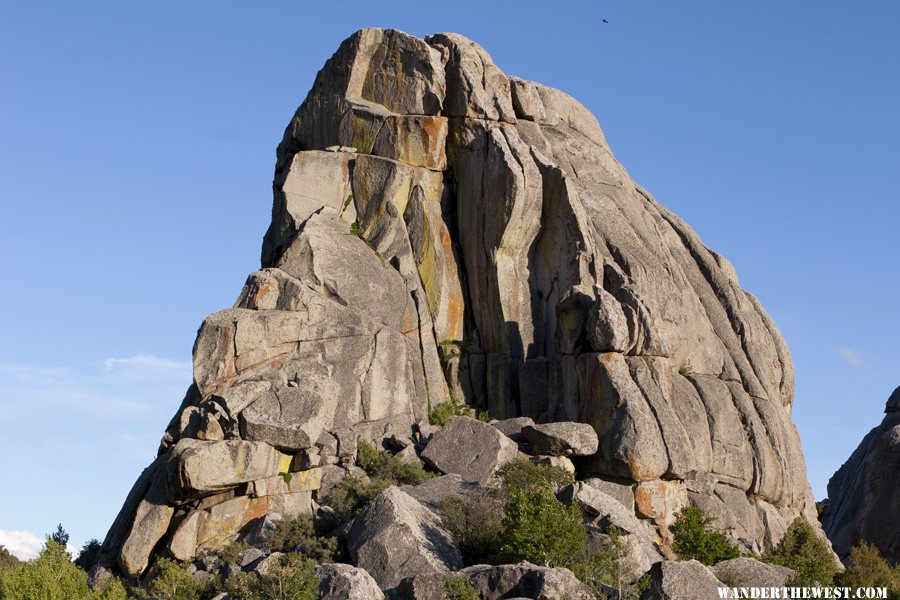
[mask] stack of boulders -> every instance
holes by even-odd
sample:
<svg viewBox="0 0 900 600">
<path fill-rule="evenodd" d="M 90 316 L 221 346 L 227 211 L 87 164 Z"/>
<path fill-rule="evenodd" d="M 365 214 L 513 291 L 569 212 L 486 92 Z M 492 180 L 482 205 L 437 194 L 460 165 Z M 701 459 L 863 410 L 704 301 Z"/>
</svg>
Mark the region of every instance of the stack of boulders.
<svg viewBox="0 0 900 600">
<path fill-rule="evenodd" d="M 596 594 L 567 569 L 528 563 L 466 566 L 456 542 L 442 522 L 441 502 L 449 498 L 478 498 L 498 483 L 497 476 L 503 466 L 515 460 L 526 460 L 575 472 L 571 458 L 592 455 L 599 442 L 596 432 L 584 424 L 572 422 L 537 424 L 525 417 L 486 423 L 468 416 L 453 417 L 446 426 L 428 426 L 426 433 L 405 438 L 395 435 L 380 439 L 381 446 L 403 462 L 416 462 L 438 473 L 423 484 L 387 488 L 372 500 L 358 517 L 334 530 L 345 542 L 351 564 L 319 564 L 314 570 L 319 579 L 321 600 L 389 598 L 400 600 L 444 600 L 447 580 L 462 578 L 481 598 L 592 599 Z M 672 561 L 653 521 L 639 512 L 627 484 L 591 477 L 562 487 L 556 495 L 561 502 L 578 506 L 590 535 L 605 537 L 614 530 L 625 551 L 621 572 L 628 574 L 621 584 L 633 586 L 639 576 L 646 574 L 645 593 L 646 598 L 692 598 L 721 586 L 782 586 L 795 572 L 747 558 L 729 560 L 709 568 L 695 561 Z M 283 515 L 269 512 L 257 527 L 240 534 L 237 539 L 254 544 L 240 552 L 233 564 L 223 565 L 216 553 L 207 551 L 192 557 L 194 576 L 206 580 L 217 578 L 223 581 L 239 570 L 264 575 L 284 555 L 265 550 L 265 529 Z M 322 473 L 326 467 L 313 467 L 297 477 L 309 479 L 308 473 Z M 355 475 L 363 480 L 367 477 L 357 469 Z M 275 480 L 265 485 L 279 485 Z"/>
<path fill-rule="evenodd" d="M 504 74 L 481 47 L 456 33 L 438 34 L 422 40 L 395 30 L 365 29 L 346 39 L 322 69 L 278 145 L 271 224 L 263 240 L 261 269 L 250 274 L 233 307 L 209 316 L 199 328 L 193 356 L 194 380 L 164 435 L 157 458 L 139 477 L 103 543 L 100 565 L 113 563 L 133 580 L 143 576 L 157 554 L 188 561 L 222 550 L 232 540 L 258 537 L 273 518 L 315 512 L 334 483 L 353 473 L 357 441 L 399 440 L 408 459 L 417 451 L 430 467 L 481 484 L 504 462 L 525 450 L 541 463 L 577 470 L 583 480 L 564 494 L 600 523 L 617 522 L 631 537 L 642 566 L 656 557 L 647 544 L 667 549 L 674 517 L 686 503 L 699 504 L 734 543 L 747 550 L 771 549 L 797 515 L 818 526 L 799 441 L 791 417 L 794 369 L 779 331 L 755 298 L 740 287 L 734 267 L 632 180 L 615 159 L 593 114 L 564 92 Z M 450 401 L 480 407 L 501 422 L 491 428 L 463 418 L 434 434 L 428 420 L 430 412 Z M 393 491 L 374 505 L 425 520 Z M 381 524 L 353 525 L 358 537 L 382 538 Z"/>
</svg>

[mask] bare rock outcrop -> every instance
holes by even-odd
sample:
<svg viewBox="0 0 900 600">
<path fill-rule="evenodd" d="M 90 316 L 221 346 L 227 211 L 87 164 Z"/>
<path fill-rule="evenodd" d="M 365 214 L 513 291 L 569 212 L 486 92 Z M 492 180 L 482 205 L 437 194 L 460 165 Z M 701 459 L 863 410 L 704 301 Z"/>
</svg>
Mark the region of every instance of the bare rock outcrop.
<svg viewBox="0 0 900 600">
<path fill-rule="evenodd" d="M 822 523 L 835 551 L 842 559 L 846 559 L 851 548 L 861 541 L 874 545 L 888 561 L 894 564 L 900 563 L 900 523 L 888 516 L 900 514 L 900 386 L 888 398 L 883 421 L 865 436 L 855 451 L 828 482 L 828 505 L 822 515 Z"/>
<path fill-rule="evenodd" d="M 757 300 L 739 286 L 733 266 L 633 181 L 616 161 L 594 116 L 564 92 L 505 75 L 480 46 L 457 34 L 441 33 L 422 40 L 398 31 L 365 28 L 348 38 L 325 64 L 278 145 L 271 224 L 263 240 L 260 270 L 250 274 L 233 307 L 210 315 L 201 325 L 194 348 L 194 381 L 163 437 L 158 458 L 137 481 L 104 542 L 102 561 L 112 557 L 133 578 L 143 574 L 155 551 L 187 560 L 251 533 L 268 514 L 293 515 L 313 510 L 325 486 L 353 464 L 358 438 L 376 443 L 425 428 L 430 409 L 455 398 L 487 410 L 497 420 L 526 416 L 541 424 L 572 420 L 594 428 L 597 450 L 575 459 L 580 474 L 616 484 L 638 516 L 654 526 L 664 542 L 673 516 L 687 501 L 702 505 L 728 535 L 749 550 L 774 546 L 795 516 L 817 520 L 798 437 L 790 416 L 793 393 L 793 365 L 780 334 Z M 506 459 L 508 437 L 498 433 L 497 461 Z"/>
</svg>

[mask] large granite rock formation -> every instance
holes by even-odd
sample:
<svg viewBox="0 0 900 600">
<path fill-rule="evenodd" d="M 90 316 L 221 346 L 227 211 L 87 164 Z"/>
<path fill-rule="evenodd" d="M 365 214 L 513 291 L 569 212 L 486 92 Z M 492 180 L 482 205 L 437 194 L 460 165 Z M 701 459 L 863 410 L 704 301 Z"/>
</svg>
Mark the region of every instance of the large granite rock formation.
<svg viewBox="0 0 900 600">
<path fill-rule="evenodd" d="M 900 386 L 889 397 L 881 424 L 870 431 L 849 458 L 832 477 L 828 484 L 828 505 L 822 516 L 823 527 L 838 555 L 845 559 L 853 546 L 862 541 L 875 545 L 886 559 L 895 564 L 900 563 L 900 523 L 890 515 L 900 515 Z"/>
<path fill-rule="evenodd" d="M 213 314 L 201 325 L 194 349 L 194 381 L 162 440 L 158 458 L 139 478 L 102 546 L 133 577 L 144 572 L 154 552 L 189 560 L 255 530 L 266 515 L 304 513 L 315 509 L 324 477 L 352 465 L 358 438 L 375 441 L 425 426 L 429 409 L 452 399 L 487 408 L 493 418 L 532 417 L 536 422 L 575 421 L 591 425 L 599 436 L 599 448 L 576 460 L 581 474 L 622 485 L 637 516 L 652 523 L 665 543 L 674 514 L 687 502 L 698 503 L 739 544 L 756 550 L 772 546 L 798 514 L 816 522 L 798 436 L 791 420 L 793 366 L 781 336 L 756 299 L 742 289 L 728 260 L 706 247 L 689 227 L 636 184 L 616 161 L 594 116 L 561 91 L 505 75 L 478 44 L 456 34 L 438 34 L 422 40 L 397 31 L 366 28 L 350 37 L 326 63 L 278 145 L 271 224 L 263 241 L 261 270 L 251 273 L 233 308 Z"/>
</svg>

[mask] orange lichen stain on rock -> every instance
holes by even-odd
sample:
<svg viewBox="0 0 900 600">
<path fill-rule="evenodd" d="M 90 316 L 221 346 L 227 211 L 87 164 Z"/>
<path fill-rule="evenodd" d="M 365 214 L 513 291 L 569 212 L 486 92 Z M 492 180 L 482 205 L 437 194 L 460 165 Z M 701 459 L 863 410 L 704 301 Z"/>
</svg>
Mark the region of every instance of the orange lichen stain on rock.
<svg viewBox="0 0 900 600">
<path fill-rule="evenodd" d="M 279 289 L 277 285 L 270 282 L 264 282 L 256 287 L 251 297 L 251 308 L 258 309 L 261 307 L 274 306 L 277 301 L 279 293 Z"/>
</svg>

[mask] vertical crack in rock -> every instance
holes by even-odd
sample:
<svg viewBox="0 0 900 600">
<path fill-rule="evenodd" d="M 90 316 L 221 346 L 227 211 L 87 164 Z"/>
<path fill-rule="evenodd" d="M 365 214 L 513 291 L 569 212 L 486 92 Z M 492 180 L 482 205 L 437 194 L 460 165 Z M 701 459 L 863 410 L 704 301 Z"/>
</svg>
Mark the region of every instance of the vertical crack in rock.
<svg viewBox="0 0 900 600">
<path fill-rule="evenodd" d="M 104 541 L 102 561 L 114 559 L 128 576 L 138 578 L 157 552 L 189 558 L 219 550 L 269 512 L 289 516 L 312 510 L 319 484 L 294 492 L 277 474 L 294 472 L 296 481 L 320 481 L 319 466 L 341 473 L 354 462 L 357 438 L 379 444 L 388 437 L 409 437 L 433 406 L 454 398 L 487 408 L 494 418 L 525 416 L 540 422 L 569 419 L 591 424 L 600 436 L 597 454 L 576 459 L 579 474 L 625 485 L 641 516 L 669 541 L 668 525 L 686 501 L 700 505 L 741 548 L 758 552 L 774 546 L 797 515 L 817 525 L 798 435 L 792 421 L 793 371 L 787 346 L 756 298 L 741 289 L 733 266 L 634 182 L 615 158 L 595 117 L 568 94 L 536 83 L 506 76 L 480 46 L 458 34 L 440 33 L 421 40 L 398 31 L 365 28 L 344 41 L 319 72 L 308 95 L 292 117 L 277 148 L 271 223 L 263 238 L 260 270 L 250 275 L 234 306 L 204 320 L 193 348 L 194 384 L 166 431 L 155 463 L 138 479 Z M 846 492 L 832 506 L 837 516 L 859 505 Z M 835 481 L 853 489 L 862 484 L 843 471 Z M 852 464 L 868 464 L 869 451 L 857 451 Z M 835 515 L 834 530 L 849 531 Z"/>
</svg>

